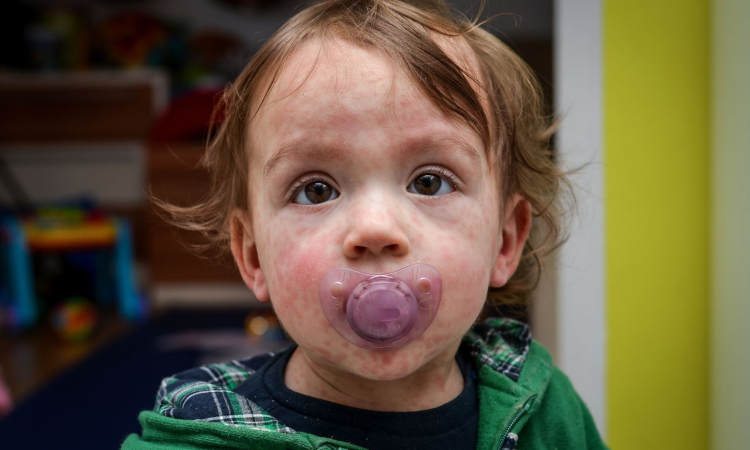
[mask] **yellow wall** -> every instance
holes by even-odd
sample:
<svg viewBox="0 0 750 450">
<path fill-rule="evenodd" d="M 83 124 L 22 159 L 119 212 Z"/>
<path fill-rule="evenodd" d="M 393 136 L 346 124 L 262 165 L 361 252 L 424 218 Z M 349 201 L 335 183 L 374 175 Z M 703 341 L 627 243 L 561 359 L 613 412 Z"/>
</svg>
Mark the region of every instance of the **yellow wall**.
<svg viewBox="0 0 750 450">
<path fill-rule="evenodd" d="M 604 2 L 604 87 L 605 221 L 606 225 L 608 360 L 607 366 L 608 442 L 614 449 L 706 449 L 708 441 L 708 319 L 709 87 L 709 0 L 684 0 L 677 2 L 646 0 L 612 0 Z"/>
</svg>

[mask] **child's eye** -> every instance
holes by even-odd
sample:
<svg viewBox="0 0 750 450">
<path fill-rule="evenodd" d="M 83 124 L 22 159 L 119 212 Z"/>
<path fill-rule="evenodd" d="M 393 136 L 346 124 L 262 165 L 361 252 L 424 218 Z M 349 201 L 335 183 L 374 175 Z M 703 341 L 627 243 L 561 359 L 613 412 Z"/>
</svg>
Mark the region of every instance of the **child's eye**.
<svg viewBox="0 0 750 450">
<path fill-rule="evenodd" d="M 420 175 L 411 183 L 407 189 L 408 191 L 422 195 L 429 196 L 438 196 L 448 194 L 456 190 L 454 186 L 448 176 L 442 176 L 432 173 L 425 173 Z"/>
<path fill-rule="evenodd" d="M 294 203 L 305 205 L 316 205 L 337 198 L 339 193 L 327 183 L 320 181 L 316 181 L 304 185 L 296 194 L 293 199 Z"/>
</svg>

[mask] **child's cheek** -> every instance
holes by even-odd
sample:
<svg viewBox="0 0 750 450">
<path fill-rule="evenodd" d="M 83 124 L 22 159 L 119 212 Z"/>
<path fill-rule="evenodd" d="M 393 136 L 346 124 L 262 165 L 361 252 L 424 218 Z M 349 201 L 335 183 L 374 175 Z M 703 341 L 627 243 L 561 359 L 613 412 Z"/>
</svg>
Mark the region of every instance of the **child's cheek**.
<svg viewBox="0 0 750 450">
<path fill-rule="evenodd" d="M 477 307 L 482 305 L 485 299 L 488 271 L 486 264 L 482 264 L 482 257 L 469 251 L 458 251 L 446 249 L 446 254 L 450 254 L 451 267 L 447 270 L 443 270 L 441 274 L 443 279 L 443 303 L 440 308 L 446 313 L 438 316 L 439 319 L 443 319 L 450 323 L 460 323 L 462 327 L 467 320 L 472 321 Z"/>
<path fill-rule="evenodd" d="M 445 227 L 444 235 L 434 241 L 438 244 L 436 251 L 443 265 L 439 267 L 443 281 L 443 299 L 431 331 L 426 338 L 427 346 L 439 346 L 462 334 L 470 327 L 480 312 L 485 302 L 491 267 L 494 263 L 493 253 L 497 247 L 498 229 L 493 211 L 485 211 L 465 206 L 461 212 L 461 219 L 452 222 L 450 227 Z"/>
<path fill-rule="evenodd" d="M 321 236 L 317 236 L 314 230 L 299 226 L 292 226 L 270 234 L 269 239 L 273 256 L 270 261 L 269 280 L 269 287 L 274 308 L 286 329 L 296 340 L 313 330 L 319 330 L 327 327 L 327 322 L 322 312 L 317 293 L 318 282 L 326 271 L 335 266 L 337 261 L 335 248 L 330 241 Z"/>
</svg>

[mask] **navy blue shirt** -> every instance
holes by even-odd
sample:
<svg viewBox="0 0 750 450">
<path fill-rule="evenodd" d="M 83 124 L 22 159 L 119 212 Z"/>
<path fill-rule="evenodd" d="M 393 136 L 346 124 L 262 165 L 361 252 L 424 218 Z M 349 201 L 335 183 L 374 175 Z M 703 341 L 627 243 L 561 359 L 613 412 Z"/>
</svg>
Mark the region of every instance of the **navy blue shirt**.
<svg viewBox="0 0 750 450">
<path fill-rule="evenodd" d="M 433 409 L 414 412 L 383 412 L 359 409 L 315 398 L 292 391 L 284 383 L 284 371 L 295 346 L 272 358 L 252 377 L 235 389 L 237 393 L 259 405 L 283 424 L 295 430 L 354 444 L 372 450 L 391 450 L 400 448 L 414 450 L 431 450 L 437 448 L 464 449 L 475 450 L 477 441 L 478 405 L 475 370 L 470 357 L 459 351 L 456 358 L 466 384 L 460 395 L 448 403 Z"/>
</svg>

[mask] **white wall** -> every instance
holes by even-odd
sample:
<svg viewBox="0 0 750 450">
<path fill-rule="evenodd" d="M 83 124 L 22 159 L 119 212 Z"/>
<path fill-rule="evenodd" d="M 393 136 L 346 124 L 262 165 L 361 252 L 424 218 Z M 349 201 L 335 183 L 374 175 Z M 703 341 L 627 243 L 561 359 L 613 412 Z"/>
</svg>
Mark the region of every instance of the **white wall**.
<svg viewBox="0 0 750 450">
<path fill-rule="evenodd" d="M 0 154 L 7 162 L 10 170 L 32 202 L 42 204 L 48 204 L 85 198 L 96 200 L 98 204 L 113 206 L 130 207 L 140 205 L 145 199 L 146 150 L 143 143 L 134 141 L 104 141 L 100 142 L 45 144 L 0 144 Z M 5 188 L 0 188 L 0 205 L 8 206 L 14 203 Z"/>
<path fill-rule="evenodd" d="M 556 363 L 571 379 L 575 387 L 588 406 L 601 433 L 606 435 L 605 383 L 606 343 L 605 320 L 605 255 L 604 251 L 603 186 L 602 45 L 602 6 L 600 0 L 557 0 L 554 6 L 554 27 L 555 85 L 557 112 L 563 119 L 558 135 L 558 146 L 564 166 L 568 169 L 582 168 L 572 178 L 575 184 L 575 194 L 578 208 L 573 218 L 570 240 L 563 246 L 557 260 L 556 282 Z"/>
<path fill-rule="evenodd" d="M 747 111 L 750 100 L 750 28 L 747 21 L 750 16 L 750 2 L 737 0 L 714 0 L 712 15 L 712 82 L 713 86 L 712 131 L 712 210 L 711 349 L 711 412 L 712 418 L 711 437 L 713 450 L 747 448 L 750 442 L 750 333 L 750 318 L 750 116 Z"/>
</svg>

